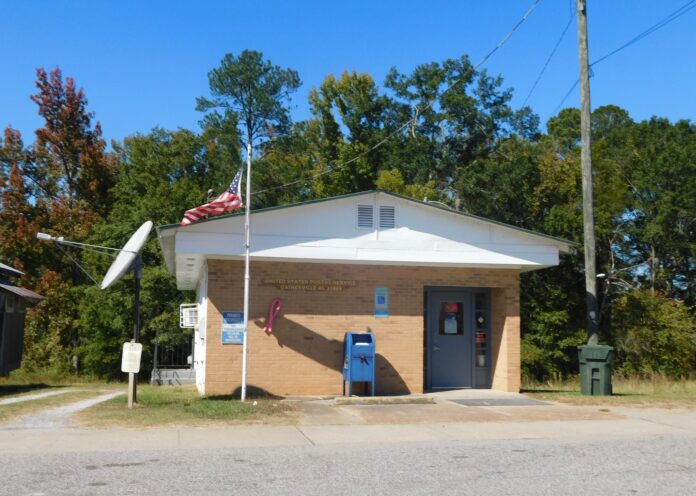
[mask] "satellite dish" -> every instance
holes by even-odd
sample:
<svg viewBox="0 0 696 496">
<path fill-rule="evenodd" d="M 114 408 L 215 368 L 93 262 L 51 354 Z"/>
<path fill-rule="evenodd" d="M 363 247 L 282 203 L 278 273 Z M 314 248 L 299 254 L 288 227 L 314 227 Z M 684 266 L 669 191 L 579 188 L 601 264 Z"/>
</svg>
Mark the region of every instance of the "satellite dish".
<svg viewBox="0 0 696 496">
<path fill-rule="evenodd" d="M 147 221 L 138 228 L 138 229 L 125 244 L 107 272 L 101 284 L 101 290 L 106 289 L 122 278 L 125 273 L 130 269 L 139 252 L 147 239 L 153 227 L 152 221 Z"/>
<path fill-rule="evenodd" d="M 143 264 L 139 254 L 153 227 L 152 221 L 145 221 L 120 250 L 108 247 L 75 242 L 66 240 L 62 237 L 55 237 L 45 233 L 36 233 L 39 240 L 52 241 L 58 245 L 64 245 L 97 252 L 104 254 L 108 252 L 119 252 L 106 274 L 101 284 L 101 290 L 106 289 L 122 278 L 129 269 L 133 268 L 135 273 L 134 282 L 134 332 L 133 343 L 138 343 L 140 336 L 140 282 Z M 136 401 L 136 387 L 137 381 L 134 372 L 129 372 L 129 409 Z M 90 279 L 94 280 L 84 268 L 78 264 L 76 260 L 66 253 L 85 273 Z"/>
</svg>

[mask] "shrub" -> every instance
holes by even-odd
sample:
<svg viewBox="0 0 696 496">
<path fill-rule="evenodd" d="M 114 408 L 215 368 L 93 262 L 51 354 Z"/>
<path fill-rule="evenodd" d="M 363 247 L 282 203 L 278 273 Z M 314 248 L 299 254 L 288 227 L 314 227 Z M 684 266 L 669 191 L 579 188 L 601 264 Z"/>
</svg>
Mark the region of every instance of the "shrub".
<svg viewBox="0 0 696 496">
<path fill-rule="evenodd" d="M 660 374 L 673 378 L 692 375 L 696 368 L 696 321 L 693 309 L 679 301 L 652 294 L 647 291 L 635 291 L 622 295 L 612 306 L 612 329 L 616 350 L 618 372 L 627 375 L 637 374 L 644 377 Z"/>
</svg>

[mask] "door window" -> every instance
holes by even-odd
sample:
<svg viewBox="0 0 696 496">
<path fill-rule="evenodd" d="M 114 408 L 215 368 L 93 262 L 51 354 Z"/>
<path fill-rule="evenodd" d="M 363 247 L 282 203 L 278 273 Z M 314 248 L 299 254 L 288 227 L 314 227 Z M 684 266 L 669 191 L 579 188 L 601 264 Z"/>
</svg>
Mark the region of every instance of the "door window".
<svg viewBox="0 0 696 496">
<path fill-rule="evenodd" d="M 463 306 L 463 302 L 442 302 L 440 306 L 439 317 L 439 335 L 462 335 L 464 329 Z"/>
</svg>

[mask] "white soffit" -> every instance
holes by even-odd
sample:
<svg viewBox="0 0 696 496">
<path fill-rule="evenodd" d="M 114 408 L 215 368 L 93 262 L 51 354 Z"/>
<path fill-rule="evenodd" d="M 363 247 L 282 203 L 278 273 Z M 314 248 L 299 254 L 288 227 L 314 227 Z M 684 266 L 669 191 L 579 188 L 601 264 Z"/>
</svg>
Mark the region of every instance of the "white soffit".
<svg viewBox="0 0 696 496">
<path fill-rule="evenodd" d="M 504 268 L 526 271 L 557 265 L 559 254 L 571 251 L 573 245 L 569 242 L 422 203 L 383 192 L 370 192 L 320 201 L 251 212 L 251 256 L 257 260 L 266 260 L 361 264 L 410 265 Z M 240 259 L 244 256 L 244 215 L 236 215 L 215 218 L 185 227 L 167 226 L 157 229 L 168 270 L 176 274 L 178 287 L 182 289 L 195 289 L 203 264 L 207 258 Z M 374 205 L 375 221 L 372 228 L 358 227 L 359 205 Z M 383 206 L 394 207 L 394 228 L 380 229 L 378 213 Z"/>
</svg>

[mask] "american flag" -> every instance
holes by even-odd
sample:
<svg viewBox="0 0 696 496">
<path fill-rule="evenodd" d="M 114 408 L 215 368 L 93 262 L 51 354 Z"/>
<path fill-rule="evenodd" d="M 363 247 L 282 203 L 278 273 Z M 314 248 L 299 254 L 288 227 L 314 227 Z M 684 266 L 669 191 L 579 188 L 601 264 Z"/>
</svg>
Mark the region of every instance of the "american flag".
<svg viewBox="0 0 696 496">
<path fill-rule="evenodd" d="M 217 198 L 211 202 L 186 211 L 184 217 L 180 223 L 181 226 L 186 226 L 208 216 L 218 215 L 222 213 L 240 208 L 242 205 L 240 193 L 240 183 L 243 170 L 243 165 L 234 178 L 229 188 Z"/>
</svg>

